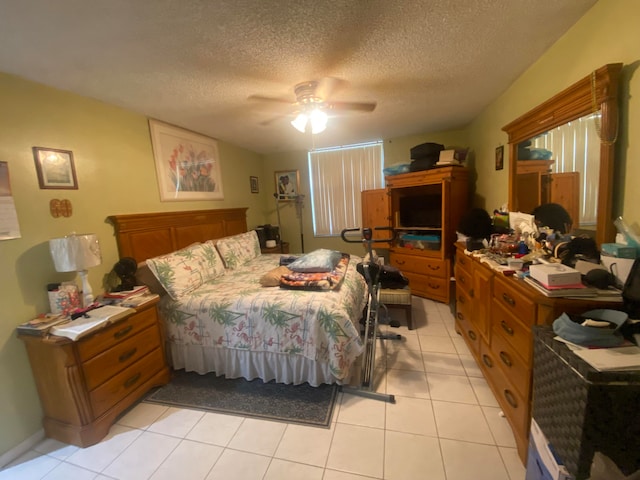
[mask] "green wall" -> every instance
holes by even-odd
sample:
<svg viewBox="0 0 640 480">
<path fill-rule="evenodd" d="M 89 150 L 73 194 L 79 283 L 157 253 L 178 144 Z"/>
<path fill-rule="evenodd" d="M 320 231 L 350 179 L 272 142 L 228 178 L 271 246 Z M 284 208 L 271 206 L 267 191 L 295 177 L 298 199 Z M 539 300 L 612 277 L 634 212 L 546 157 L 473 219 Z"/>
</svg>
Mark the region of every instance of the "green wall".
<svg viewBox="0 0 640 480">
<path fill-rule="evenodd" d="M 250 227 L 264 223 L 266 188 L 261 188 L 261 194 L 250 194 L 249 176 L 257 176 L 264 187 L 263 161 L 260 155 L 219 141 L 223 185 L 225 200 L 216 201 L 160 202 L 147 118 L 100 102 L 46 87 L 0 73 L 0 161 L 8 161 L 12 190 L 22 235 L 19 239 L 0 241 L 0 383 L 0 425 L 0 455 L 21 443 L 40 429 L 42 413 L 24 346 L 16 337 L 15 326 L 49 310 L 46 283 L 73 279 L 75 275 L 55 273 L 48 249 L 48 239 L 73 232 L 98 234 L 104 263 L 88 272 L 94 292 L 100 292 L 102 279 L 118 259 L 113 229 L 105 220 L 108 215 L 117 214 L 237 207 L 248 207 L 248 223 Z M 32 152 L 33 145 L 73 151 L 79 190 L 43 190 L 39 188 Z M 49 213 L 49 201 L 54 198 L 71 200 L 73 207 L 72 217 L 54 219 Z"/>
</svg>

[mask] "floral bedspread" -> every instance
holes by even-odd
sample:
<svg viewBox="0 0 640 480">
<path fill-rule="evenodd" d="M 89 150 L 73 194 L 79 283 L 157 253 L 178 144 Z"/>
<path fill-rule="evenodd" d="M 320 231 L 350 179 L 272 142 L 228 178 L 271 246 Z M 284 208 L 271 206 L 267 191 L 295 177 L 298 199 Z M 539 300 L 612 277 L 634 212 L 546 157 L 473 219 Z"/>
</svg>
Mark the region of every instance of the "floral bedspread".
<svg viewBox="0 0 640 480">
<path fill-rule="evenodd" d="M 289 290 L 276 287 L 262 287 L 258 281 L 264 273 L 278 266 L 280 255 L 262 255 L 208 282 L 189 294 L 174 300 L 166 295 L 160 304 L 160 312 L 165 322 L 167 339 L 174 343 L 215 348 L 228 348 L 302 356 L 315 361 L 328 363 L 337 380 L 346 378 L 353 361 L 363 350 L 358 323 L 366 303 L 367 294 L 365 281 L 355 267 L 362 259 L 352 255 L 344 278 L 339 289 L 324 291 Z"/>
</svg>

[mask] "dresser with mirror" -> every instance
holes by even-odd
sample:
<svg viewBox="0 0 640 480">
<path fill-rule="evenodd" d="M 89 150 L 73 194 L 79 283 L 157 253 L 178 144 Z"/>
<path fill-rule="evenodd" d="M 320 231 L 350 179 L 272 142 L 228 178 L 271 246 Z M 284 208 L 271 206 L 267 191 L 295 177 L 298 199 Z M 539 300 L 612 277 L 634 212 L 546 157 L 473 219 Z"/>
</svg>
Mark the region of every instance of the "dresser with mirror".
<svg viewBox="0 0 640 480">
<path fill-rule="evenodd" d="M 610 64 L 600 68 L 504 127 L 509 136 L 509 210 L 529 213 L 538 204 L 552 201 L 562 204 L 572 215 L 574 231 L 584 231 L 600 244 L 612 241 L 615 233 L 612 215 L 612 191 L 615 165 L 614 148 L 618 126 L 618 82 L 622 64 Z M 533 360 L 533 326 L 550 325 L 561 313 L 578 314 L 594 308 L 620 308 L 620 302 L 585 298 L 549 298 L 515 276 L 505 276 L 465 250 L 465 244 L 459 241 L 455 257 L 456 301 L 456 330 L 461 334 L 494 394 L 513 431 L 519 455 L 524 464 L 527 456 L 531 412 Z M 588 148 L 588 155 L 560 152 L 553 143 L 545 143 L 547 134 L 566 124 L 577 125 L 595 140 Z M 567 170 L 557 168 L 556 164 L 568 164 L 566 157 L 583 157 L 584 162 L 579 168 L 573 164 Z M 590 201 L 591 207 L 586 207 L 584 188 L 596 194 Z M 585 174 L 596 182 L 596 186 L 582 187 Z"/>
</svg>

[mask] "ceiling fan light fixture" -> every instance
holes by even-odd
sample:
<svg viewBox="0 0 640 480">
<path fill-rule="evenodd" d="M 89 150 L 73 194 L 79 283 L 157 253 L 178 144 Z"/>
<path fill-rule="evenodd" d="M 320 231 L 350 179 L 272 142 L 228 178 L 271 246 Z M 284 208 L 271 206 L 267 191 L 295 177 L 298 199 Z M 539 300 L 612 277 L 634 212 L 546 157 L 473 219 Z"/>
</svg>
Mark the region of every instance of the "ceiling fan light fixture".
<svg viewBox="0 0 640 480">
<path fill-rule="evenodd" d="M 308 119 L 308 116 L 304 113 L 299 113 L 293 121 L 291 121 L 291 125 L 295 128 L 302 133 L 304 133 L 305 132 Z"/>
<path fill-rule="evenodd" d="M 310 115 L 310 121 L 312 130 L 312 134 L 317 134 L 323 132 L 326 128 L 328 118 L 325 112 L 319 109 L 314 109 Z"/>
</svg>

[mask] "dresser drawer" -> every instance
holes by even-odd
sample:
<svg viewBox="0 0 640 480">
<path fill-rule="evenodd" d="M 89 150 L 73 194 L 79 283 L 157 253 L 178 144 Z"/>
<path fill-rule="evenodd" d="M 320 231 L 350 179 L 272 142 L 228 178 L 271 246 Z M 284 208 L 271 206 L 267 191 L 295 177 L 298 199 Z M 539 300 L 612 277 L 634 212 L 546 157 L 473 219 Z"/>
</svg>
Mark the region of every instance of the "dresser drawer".
<svg viewBox="0 0 640 480">
<path fill-rule="evenodd" d="M 531 362 L 532 340 L 530 327 L 524 325 L 512 314 L 498 300 L 494 299 L 492 314 L 492 334 L 497 335 L 501 335 L 511 347 L 513 351 L 518 352 L 526 362 Z"/>
<path fill-rule="evenodd" d="M 88 390 L 92 390 L 125 368 L 134 363 L 147 354 L 161 345 L 160 335 L 157 326 L 153 325 L 134 336 L 130 337 L 111 348 L 95 356 L 84 364 L 83 367 Z"/>
<path fill-rule="evenodd" d="M 526 435 L 528 428 L 530 419 L 529 414 L 529 404 L 528 397 L 523 397 L 517 390 L 503 375 L 499 373 L 499 369 L 494 368 L 491 373 L 496 373 L 488 378 L 489 382 L 493 386 L 496 397 L 504 413 L 518 436 Z"/>
<path fill-rule="evenodd" d="M 471 272 L 466 269 L 456 265 L 455 269 L 456 287 L 463 289 L 470 296 L 473 288 L 473 278 Z"/>
<path fill-rule="evenodd" d="M 393 252 L 390 255 L 390 264 L 400 269 L 405 274 L 409 272 L 428 275 L 433 277 L 448 278 L 449 274 L 447 266 L 448 261 L 426 257 L 415 255 L 400 254 Z"/>
<path fill-rule="evenodd" d="M 516 280 L 507 279 L 500 275 L 495 275 L 494 287 L 494 296 L 495 302 L 514 315 L 523 323 L 530 326 L 535 325 L 536 310 L 534 302 L 517 291 L 509 282 L 513 282 Z"/>
<path fill-rule="evenodd" d="M 150 326 L 157 323 L 156 308 L 148 308 L 121 321 L 117 322 L 111 326 L 97 332 L 97 333 L 79 341 L 77 346 L 81 361 L 84 362 L 89 359 L 111 347 L 117 343 L 133 336 Z"/>
<path fill-rule="evenodd" d="M 413 294 L 421 294 L 430 298 L 443 301 L 443 302 L 447 303 L 448 299 L 450 282 L 448 278 L 442 278 L 434 277 L 412 273 L 403 272 L 409 281 L 409 285 Z"/>
<path fill-rule="evenodd" d="M 142 384 L 148 380 L 164 367 L 164 362 L 162 350 L 159 347 L 95 389 L 89 392 L 90 400 L 94 416 L 98 417 L 111 408 L 119 401 Z"/>
<path fill-rule="evenodd" d="M 471 304 L 469 298 L 462 292 L 458 291 L 456 295 L 456 313 L 455 318 L 458 331 L 461 333 L 467 344 L 470 349 L 476 355 L 478 355 L 480 348 L 480 336 L 470 320 L 470 312 Z"/>
<path fill-rule="evenodd" d="M 456 252 L 455 265 L 457 268 L 461 268 L 471 272 L 473 264 L 473 260 L 466 255 L 463 250 L 459 249 Z"/>
<path fill-rule="evenodd" d="M 502 334 L 494 324 L 491 339 L 491 350 L 496 364 L 503 370 L 504 374 L 508 379 L 525 398 L 528 397 L 530 389 L 530 379 L 531 371 L 528 361 L 523 360 L 516 350 L 508 343 Z"/>
</svg>

